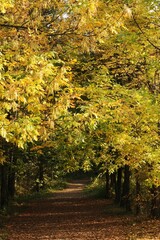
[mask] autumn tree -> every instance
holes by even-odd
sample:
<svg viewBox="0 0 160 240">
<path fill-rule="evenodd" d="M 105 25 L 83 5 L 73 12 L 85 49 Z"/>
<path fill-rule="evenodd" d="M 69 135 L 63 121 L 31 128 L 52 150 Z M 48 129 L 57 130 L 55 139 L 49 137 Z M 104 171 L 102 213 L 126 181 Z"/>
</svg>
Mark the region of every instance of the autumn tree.
<svg viewBox="0 0 160 240">
<path fill-rule="evenodd" d="M 12 158 L 7 157 L 9 153 L 4 151 L 3 147 L 6 143 L 26 149 L 29 143 L 34 143 L 38 141 L 46 141 L 54 129 L 55 120 L 66 113 L 72 102 L 76 89 L 71 81 L 72 77 L 71 67 L 75 60 L 77 52 L 81 49 L 88 51 L 95 48 L 97 41 L 107 37 L 110 32 L 114 32 L 123 25 L 122 21 L 117 22 L 115 17 L 121 15 L 121 9 L 115 8 L 113 4 L 106 3 L 102 1 L 94 1 L 90 0 L 82 1 L 37 1 L 31 2 L 27 0 L 21 1 L 17 0 L 13 1 L 6 0 L 1 4 L 0 11 L 1 18 L 0 23 L 0 39 L 1 43 L 0 52 L 1 56 L 0 69 L 1 69 L 0 98 L 1 105 L 0 114 L 1 154 L 1 162 Z M 6 178 L 5 182 L 8 182 L 8 175 L 5 174 Z M 1 183 L 1 188 L 3 193 L 3 188 Z"/>
<path fill-rule="evenodd" d="M 128 19 L 126 25 L 126 29 L 121 30 L 118 34 L 104 41 L 98 42 L 98 49 L 80 54 L 78 60 L 73 67 L 74 79 L 78 87 L 76 93 L 71 112 L 75 115 L 73 118 L 77 120 L 78 129 L 86 132 L 86 136 L 83 135 L 81 146 L 81 151 L 86 148 L 84 160 L 84 168 L 91 168 L 94 161 L 100 171 L 116 173 L 115 184 L 115 188 L 116 200 L 128 208 L 132 201 L 138 210 L 138 205 L 149 204 L 158 194 L 157 187 L 154 187 L 156 194 L 150 194 L 150 190 L 154 185 L 159 186 L 159 163 L 158 159 L 159 151 L 159 129 L 158 124 L 159 120 L 159 59 L 159 55 L 158 22 L 159 10 L 157 2 L 145 2 L 135 5 L 125 6 L 125 13 L 123 17 Z M 158 210 L 157 198 L 153 207 Z M 151 27 L 145 31 L 146 25 Z M 144 205 L 140 207 L 143 213 Z M 131 195 L 130 189 L 135 193 Z M 80 97 L 77 96 L 79 91 Z"/>
<path fill-rule="evenodd" d="M 36 165 L 34 169 L 39 169 L 39 180 L 43 180 L 43 168 L 45 160 L 46 149 L 55 154 L 59 159 L 54 162 L 54 158 L 49 157 L 50 166 L 54 163 L 67 170 L 73 170 L 81 166 L 85 169 L 97 168 L 97 172 L 108 173 L 108 187 L 111 181 L 110 176 L 112 174 L 112 185 L 115 189 L 116 200 L 129 208 L 131 204 L 141 197 L 145 198 L 146 192 L 151 203 L 155 191 L 148 195 L 148 189 L 156 189 L 159 185 L 158 169 L 159 141 L 159 111 L 158 107 L 159 101 L 159 42 L 158 33 L 159 5 L 158 1 L 105 1 L 101 0 L 37 1 L 31 2 L 27 0 L 13 2 L 5 0 L 0 8 L 1 13 L 0 28 L 1 45 L 0 50 L 1 58 L 0 67 L 1 71 L 0 96 L 1 107 L 0 112 L 0 122 L 1 146 L 0 151 L 1 161 L 11 162 L 14 152 L 6 151 L 6 146 L 13 146 L 17 153 L 17 148 L 30 149 L 34 152 Z M 9 174 L 4 170 L 3 178 L 5 183 L 9 183 Z M 140 195 L 140 189 L 145 189 L 142 197 Z M 130 187 L 136 192 L 131 196 Z M 2 193 L 4 188 L 1 180 Z"/>
</svg>

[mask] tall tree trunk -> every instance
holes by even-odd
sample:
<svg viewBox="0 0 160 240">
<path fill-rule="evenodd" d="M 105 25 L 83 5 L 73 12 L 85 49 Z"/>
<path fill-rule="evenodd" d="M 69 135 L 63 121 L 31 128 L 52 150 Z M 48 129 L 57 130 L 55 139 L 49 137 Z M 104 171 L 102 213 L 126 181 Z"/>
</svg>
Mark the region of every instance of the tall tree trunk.
<svg viewBox="0 0 160 240">
<path fill-rule="evenodd" d="M 154 217 L 159 217 L 160 215 L 160 196 L 159 198 L 160 192 L 160 187 L 157 187 L 153 186 L 151 190 L 151 198 L 152 196 L 151 203 L 151 209 L 150 213 L 151 211 L 151 216 Z"/>
<path fill-rule="evenodd" d="M 140 191 L 141 187 L 140 189 L 140 184 L 138 179 L 136 179 L 136 204 L 135 211 L 136 215 L 140 214 L 140 198 L 139 200 L 140 195 Z"/>
<path fill-rule="evenodd" d="M 39 190 L 44 188 L 44 171 L 43 158 L 39 158 L 38 161 L 38 177 L 36 181 L 36 189 L 38 193 L 39 191 Z"/>
<path fill-rule="evenodd" d="M 117 172 L 117 177 L 115 187 L 115 201 L 116 203 L 120 203 L 121 199 L 122 185 L 122 168 L 119 168 Z"/>
<path fill-rule="evenodd" d="M 131 210 L 130 203 L 130 170 L 128 165 L 125 165 L 124 170 L 124 178 L 123 187 L 121 201 L 120 205 L 126 208 L 127 211 L 130 211 Z"/>
<path fill-rule="evenodd" d="M 40 184 L 40 188 L 44 188 L 44 169 L 43 162 L 42 161 L 44 160 L 40 160 L 39 167 L 39 176 Z"/>
<path fill-rule="evenodd" d="M 1 177 L 0 175 L 1 181 L 1 190 L 0 188 L 1 194 L 0 193 L 1 197 L 0 207 L 3 208 L 8 204 L 8 182 L 7 165 L 5 164 L 3 165 L 0 166 L 1 171 L 0 169 Z"/>
<path fill-rule="evenodd" d="M 16 160 L 14 158 L 14 152 L 15 152 L 13 147 L 11 147 L 10 151 L 8 153 L 9 157 L 8 155 L 9 159 L 8 174 L 8 194 L 10 198 L 13 198 L 15 194 L 15 164 Z"/>
<path fill-rule="evenodd" d="M 116 173 L 115 172 L 111 174 L 110 177 L 110 189 L 115 189 L 116 179 Z"/>
<path fill-rule="evenodd" d="M 110 197 L 110 177 L 109 172 L 107 169 L 105 174 L 106 178 L 106 198 L 109 199 Z"/>
<path fill-rule="evenodd" d="M 15 192 L 15 172 L 13 168 L 12 169 L 12 165 L 9 169 L 8 174 L 8 194 L 10 198 L 14 198 Z"/>
<path fill-rule="evenodd" d="M 0 207 L 1 209 L 2 201 L 2 193 L 1 189 L 2 183 L 2 165 L 0 163 Z"/>
</svg>

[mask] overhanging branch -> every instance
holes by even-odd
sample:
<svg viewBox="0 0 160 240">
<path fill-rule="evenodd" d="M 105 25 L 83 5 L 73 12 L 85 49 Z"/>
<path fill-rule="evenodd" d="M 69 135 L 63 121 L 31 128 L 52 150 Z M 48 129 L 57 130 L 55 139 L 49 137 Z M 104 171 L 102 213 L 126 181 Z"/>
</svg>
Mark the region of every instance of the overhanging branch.
<svg viewBox="0 0 160 240">
<path fill-rule="evenodd" d="M 160 47 L 154 44 L 148 37 L 142 29 L 138 22 L 137 21 L 133 13 L 132 12 L 132 16 L 135 23 L 138 28 L 145 38 L 149 44 L 159 51 L 160 51 Z"/>
</svg>

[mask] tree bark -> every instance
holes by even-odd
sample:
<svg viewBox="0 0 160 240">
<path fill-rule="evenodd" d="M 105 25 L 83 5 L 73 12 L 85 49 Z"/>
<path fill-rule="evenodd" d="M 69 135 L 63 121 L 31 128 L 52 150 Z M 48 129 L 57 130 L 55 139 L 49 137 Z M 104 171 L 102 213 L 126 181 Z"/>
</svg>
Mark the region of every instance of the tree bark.
<svg viewBox="0 0 160 240">
<path fill-rule="evenodd" d="M 10 149 L 8 152 L 9 163 L 8 170 L 8 196 L 11 198 L 13 198 L 15 194 L 15 174 L 16 176 L 15 171 L 15 163 L 16 161 L 14 155 L 16 152 L 16 151 L 12 145 Z"/>
<path fill-rule="evenodd" d="M 110 197 L 110 179 L 109 172 L 110 171 L 106 170 L 106 175 L 105 173 L 106 179 L 106 198 L 109 199 Z"/>
<path fill-rule="evenodd" d="M 124 170 L 124 178 L 123 187 L 121 201 L 120 205 L 126 208 L 126 211 L 130 211 L 131 210 L 130 201 L 130 170 L 128 165 L 125 165 Z"/>
<path fill-rule="evenodd" d="M 10 198 L 14 198 L 15 192 L 15 172 L 13 168 L 11 167 L 9 168 L 8 177 L 8 194 Z"/>
<path fill-rule="evenodd" d="M 116 203 L 120 203 L 121 199 L 122 185 L 122 168 L 119 168 L 117 172 L 117 177 L 115 187 L 115 201 Z"/>
<path fill-rule="evenodd" d="M 37 192 L 39 192 L 41 188 L 42 190 L 44 187 L 44 169 L 43 158 L 39 158 L 38 161 L 38 177 L 36 181 L 36 188 Z"/>
<path fill-rule="evenodd" d="M 139 200 L 140 194 L 140 184 L 138 179 L 136 179 L 136 204 L 135 211 L 136 215 L 139 215 L 140 213 L 140 198 Z"/>
<path fill-rule="evenodd" d="M 159 198 L 160 192 L 160 187 L 157 187 L 153 186 L 151 190 L 151 198 L 152 196 L 151 203 L 151 210 L 150 212 L 152 217 L 159 217 L 160 215 L 160 196 Z"/>
<path fill-rule="evenodd" d="M 1 187 L 0 191 L 1 199 L 0 206 L 2 210 L 8 203 L 8 181 L 7 177 L 8 179 L 7 172 L 7 165 L 5 164 L 0 166 L 0 170 L 1 176 L 0 175 L 1 180 L 0 178 L 1 182 Z"/>
</svg>

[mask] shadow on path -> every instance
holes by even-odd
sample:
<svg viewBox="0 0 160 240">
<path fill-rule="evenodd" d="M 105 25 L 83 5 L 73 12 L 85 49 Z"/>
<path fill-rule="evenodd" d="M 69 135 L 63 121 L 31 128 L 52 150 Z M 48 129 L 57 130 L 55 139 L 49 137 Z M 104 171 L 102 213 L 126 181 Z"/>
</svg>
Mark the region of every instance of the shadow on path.
<svg viewBox="0 0 160 240">
<path fill-rule="evenodd" d="M 12 217 L 8 223 L 7 228 L 9 232 L 9 236 L 8 240 L 31 240 L 35 239 L 44 240 L 81 240 L 97 240 L 95 239 L 103 240 L 107 239 L 114 240 L 137 239 L 135 238 L 128 238 L 128 228 L 130 227 L 131 223 L 130 219 L 126 216 L 115 216 L 106 213 L 107 206 L 111 206 L 111 202 L 104 199 L 92 199 L 86 198 L 82 190 L 87 182 L 81 181 L 74 181 L 69 184 L 67 189 L 60 191 L 56 191 L 53 195 L 53 197 L 43 200 L 30 202 L 28 206 L 24 212 L 17 216 Z"/>
</svg>

